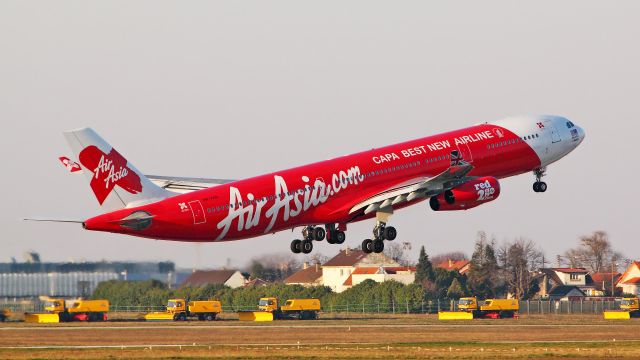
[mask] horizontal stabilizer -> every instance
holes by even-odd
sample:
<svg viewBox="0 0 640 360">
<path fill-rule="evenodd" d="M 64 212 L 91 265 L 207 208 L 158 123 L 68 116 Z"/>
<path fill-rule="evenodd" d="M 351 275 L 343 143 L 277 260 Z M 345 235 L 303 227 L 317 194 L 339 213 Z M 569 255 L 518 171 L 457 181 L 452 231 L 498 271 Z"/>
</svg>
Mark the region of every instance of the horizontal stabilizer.
<svg viewBox="0 0 640 360">
<path fill-rule="evenodd" d="M 82 224 L 85 220 L 69 219 L 60 219 L 40 218 L 25 218 L 22 220 L 27 221 L 47 222 L 51 222 L 72 223 L 78 223 Z"/>
</svg>

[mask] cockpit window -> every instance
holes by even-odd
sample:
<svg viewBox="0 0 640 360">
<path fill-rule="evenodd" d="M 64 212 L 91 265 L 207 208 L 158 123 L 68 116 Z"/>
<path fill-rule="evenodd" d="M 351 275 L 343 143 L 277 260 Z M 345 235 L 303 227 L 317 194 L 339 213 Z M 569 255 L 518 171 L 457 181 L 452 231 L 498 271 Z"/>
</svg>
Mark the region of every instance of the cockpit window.
<svg viewBox="0 0 640 360">
<path fill-rule="evenodd" d="M 568 121 L 566 124 L 567 128 L 571 129 L 572 128 L 575 126 L 571 121 Z"/>
</svg>

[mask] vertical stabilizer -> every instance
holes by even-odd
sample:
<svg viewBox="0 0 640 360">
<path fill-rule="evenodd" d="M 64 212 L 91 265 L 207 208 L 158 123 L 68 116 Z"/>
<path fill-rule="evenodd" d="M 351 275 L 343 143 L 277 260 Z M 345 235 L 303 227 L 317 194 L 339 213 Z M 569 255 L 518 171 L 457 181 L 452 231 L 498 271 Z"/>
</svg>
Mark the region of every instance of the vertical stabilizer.
<svg viewBox="0 0 640 360">
<path fill-rule="evenodd" d="M 64 132 L 65 137 L 83 169 L 92 190 L 101 206 L 108 210 L 112 210 L 141 205 L 157 201 L 172 196 L 170 192 L 155 185 L 139 171 L 90 127 Z"/>
</svg>

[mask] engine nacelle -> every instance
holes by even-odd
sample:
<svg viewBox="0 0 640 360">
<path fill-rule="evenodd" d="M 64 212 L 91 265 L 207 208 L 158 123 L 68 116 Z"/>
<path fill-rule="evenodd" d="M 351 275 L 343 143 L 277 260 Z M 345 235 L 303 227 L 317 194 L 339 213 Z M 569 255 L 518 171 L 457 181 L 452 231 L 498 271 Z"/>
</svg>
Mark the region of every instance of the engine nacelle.
<svg viewBox="0 0 640 360">
<path fill-rule="evenodd" d="M 431 208 L 435 211 L 443 211 L 466 210 L 494 200 L 500 195 L 500 185 L 498 180 L 494 177 L 486 176 L 469 181 L 453 189 L 447 191 L 437 196 L 431 197 L 430 202 Z"/>
</svg>

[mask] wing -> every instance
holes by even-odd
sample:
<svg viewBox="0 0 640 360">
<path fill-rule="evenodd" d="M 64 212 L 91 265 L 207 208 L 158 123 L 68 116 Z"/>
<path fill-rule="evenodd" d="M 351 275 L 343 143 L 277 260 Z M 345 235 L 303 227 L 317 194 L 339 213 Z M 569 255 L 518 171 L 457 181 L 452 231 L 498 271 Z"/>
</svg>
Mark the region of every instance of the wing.
<svg viewBox="0 0 640 360">
<path fill-rule="evenodd" d="M 379 209 L 392 208 L 396 205 L 422 198 L 435 196 L 460 185 L 469 180 L 467 175 L 474 167 L 465 161 L 458 155 L 457 151 L 453 151 L 451 155 L 451 164 L 449 168 L 441 173 L 433 177 L 416 179 L 407 183 L 401 184 L 377 194 L 353 206 L 349 212 L 351 214 L 364 209 L 364 214 L 368 214 Z"/>
<path fill-rule="evenodd" d="M 185 193 L 212 187 L 215 186 L 228 183 L 235 181 L 230 179 L 218 179 L 200 178 L 178 177 L 151 175 L 144 175 L 148 178 L 155 184 L 168 190 L 180 193 Z"/>
</svg>

